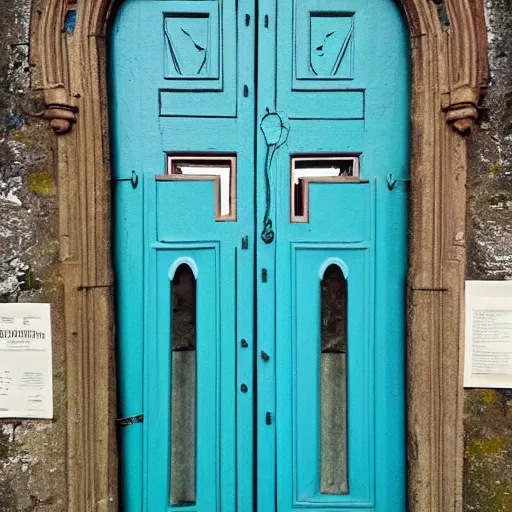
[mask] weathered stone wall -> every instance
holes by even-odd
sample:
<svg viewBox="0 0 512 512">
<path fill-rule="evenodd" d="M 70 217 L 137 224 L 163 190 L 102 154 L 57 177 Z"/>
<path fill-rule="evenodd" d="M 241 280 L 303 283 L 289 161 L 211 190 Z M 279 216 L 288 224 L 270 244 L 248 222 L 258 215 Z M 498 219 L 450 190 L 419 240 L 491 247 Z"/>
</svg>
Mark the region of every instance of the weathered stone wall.
<svg viewBox="0 0 512 512">
<path fill-rule="evenodd" d="M 54 341 L 54 387 L 55 421 L 0 421 L 0 511 L 60 511 L 66 509 L 65 450 L 65 417 L 64 370 L 61 304 L 62 300 L 58 260 L 57 219 L 57 194 L 55 168 L 55 140 L 47 122 L 41 118 L 44 106 L 36 72 L 31 74 L 30 50 L 29 45 L 31 0 L 0 0 L 0 302 L 52 302 Z M 38 6 L 34 5 L 34 17 Z"/>
<path fill-rule="evenodd" d="M 474 135 L 471 142 L 471 161 L 468 184 L 469 202 L 469 244 L 468 279 L 498 280 L 512 279 L 512 0 L 486 0 L 486 9 L 488 29 L 490 76 L 489 90 L 482 113 L 482 122 L 480 128 Z M 465 511 L 491 512 L 512 511 L 512 391 L 502 390 L 467 390 L 466 394 L 465 419 Z"/>
</svg>

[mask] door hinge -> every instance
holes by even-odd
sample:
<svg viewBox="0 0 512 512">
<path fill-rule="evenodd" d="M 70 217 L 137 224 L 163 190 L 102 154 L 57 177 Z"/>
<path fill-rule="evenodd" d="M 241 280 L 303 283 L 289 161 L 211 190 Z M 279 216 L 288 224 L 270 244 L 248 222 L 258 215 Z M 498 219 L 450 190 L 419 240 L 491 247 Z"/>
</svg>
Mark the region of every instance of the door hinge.
<svg viewBox="0 0 512 512">
<path fill-rule="evenodd" d="M 138 176 L 134 170 L 131 171 L 131 176 L 128 178 L 118 178 L 113 180 L 117 182 L 130 181 L 133 189 L 137 189 L 139 179 Z"/>
<path fill-rule="evenodd" d="M 265 416 L 266 420 L 266 425 L 271 425 L 272 423 L 272 417 L 271 412 L 269 412 L 267 411 Z"/>
<path fill-rule="evenodd" d="M 135 424 L 139 423 L 143 423 L 144 419 L 143 413 L 138 415 L 132 416 L 117 419 L 116 422 L 120 427 L 126 427 Z"/>
<path fill-rule="evenodd" d="M 244 250 L 248 249 L 249 245 L 249 237 L 246 235 L 244 235 L 241 242 L 242 250 Z"/>
</svg>

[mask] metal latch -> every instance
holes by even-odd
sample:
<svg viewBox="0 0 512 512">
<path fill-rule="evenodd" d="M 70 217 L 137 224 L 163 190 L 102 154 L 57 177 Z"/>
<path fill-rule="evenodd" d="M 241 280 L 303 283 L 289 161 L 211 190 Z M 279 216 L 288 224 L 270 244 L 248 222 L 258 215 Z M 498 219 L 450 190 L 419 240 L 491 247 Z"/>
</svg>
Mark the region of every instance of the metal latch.
<svg viewBox="0 0 512 512">
<path fill-rule="evenodd" d="M 138 414 L 140 415 L 131 416 L 117 419 L 116 422 L 120 427 L 126 427 L 135 424 L 144 422 L 144 418 L 143 414 Z"/>
<path fill-rule="evenodd" d="M 120 178 L 113 180 L 119 182 L 126 181 L 130 181 L 133 189 L 135 189 L 137 188 L 139 179 L 138 176 L 134 170 L 132 170 L 131 173 L 131 177 L 127 178 Z"/>
<path fill-rule="evenodd" d="M 394 186 L 395 186 L 396 182 L 400 181 L 401 182 L 410 182 L 410 178 L 395 178 L 393 174 L 392 173 L 388 173 L 386 177 L 387 185 L 389 190 L 393 190 Z"/>
</svg>

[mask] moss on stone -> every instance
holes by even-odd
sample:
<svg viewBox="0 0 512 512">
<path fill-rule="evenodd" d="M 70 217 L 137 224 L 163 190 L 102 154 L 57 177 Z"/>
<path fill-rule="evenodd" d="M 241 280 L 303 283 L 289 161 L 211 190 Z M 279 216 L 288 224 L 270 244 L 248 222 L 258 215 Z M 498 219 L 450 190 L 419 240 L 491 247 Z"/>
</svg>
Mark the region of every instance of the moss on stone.
<svg viewBox="0 0 512 512">
<path fill-rule="evenodd" d="M 15 141 L 25 145 L 30 149 L 34 147 L 36 144 L 36 140 L 25 130 L 18 130 L 20 131 L 12 132 L 11 135 L 11 139 L 15 140 Z"/>
<path fill-rule="evenodd" d="M 510 414 L 512 406 L 507 400 L 505 394 L 501 391 L 489 389 L 475 389 L 466 391 L 465 409 L 466 413 L 465 452 L 465 479 L 464 508 L 466 512 L 507 512 L 512 511 L 512 470 L 509 463 L 512 452 L 512 426 L 505 420 Z"/>
<path fill-rule="evenodd" d="M 501 404 L 502 400 L 501 396 L 497 391 L 490 389 L 481 389 L 483 390 L 478 390 L 481 399 L 483 403 L 488 404 Z"/>
<path fill-rule="evenodd" d="M 490 512 L 510 512 L 512 509 L 512 483 L 506 480 L 502 480 L 497 477 L 496 473 L 489 464 L 475 464 L 471 472 L 467 475 L 466 486 L 466 494 L 465 499 L 467 511 Z"/>
<path fill-rule="evenodd" d="M 489 173 L 492 175 L 497 175 L 502 173 L 503 171 L 503 166 L 497 163 L 496 163 L 492 165 L 491 166 L 489 169 Z"/>
<path fill-rule="evenodd" d="M 505 439 L 501 437 L 498 437 L 490 439 L 473 439 L 470 443 L 466 449 L 466 458 L 475 457 L 481 457 L 497 455 L 502 454 L 506 452 Z"/>
<path fill-rule="evenodd" d="M 55 184 L 53 178 L 49 173 L 45 172 L 39 173 L 33 173 L 29 175 L 27 179 L 29 188 L 35 193 L 41 195 L 51 195 L 55 194 Z"/>
</svg>

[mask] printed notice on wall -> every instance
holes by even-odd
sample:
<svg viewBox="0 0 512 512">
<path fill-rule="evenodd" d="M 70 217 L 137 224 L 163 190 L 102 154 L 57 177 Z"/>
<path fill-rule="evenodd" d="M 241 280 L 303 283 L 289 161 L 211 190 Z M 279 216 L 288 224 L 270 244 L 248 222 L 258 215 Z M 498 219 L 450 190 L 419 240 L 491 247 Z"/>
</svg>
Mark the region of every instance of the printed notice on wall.
<svg viewBox="0 0 512 512">
<path fill-rule="evenodd" d="M 466 310 L 464 387 L 512 388 L 512 281 L 466 281 Z"/>
<path fill-rule="evenodd" d="M 37 303 L 12 303 L 10 304 L 0 304 L 0 418 L 32 418 L 51 419 L 53 415 L 52 384 L 51 320 L 50 315 L 50 305 Z"/>
</svg>

